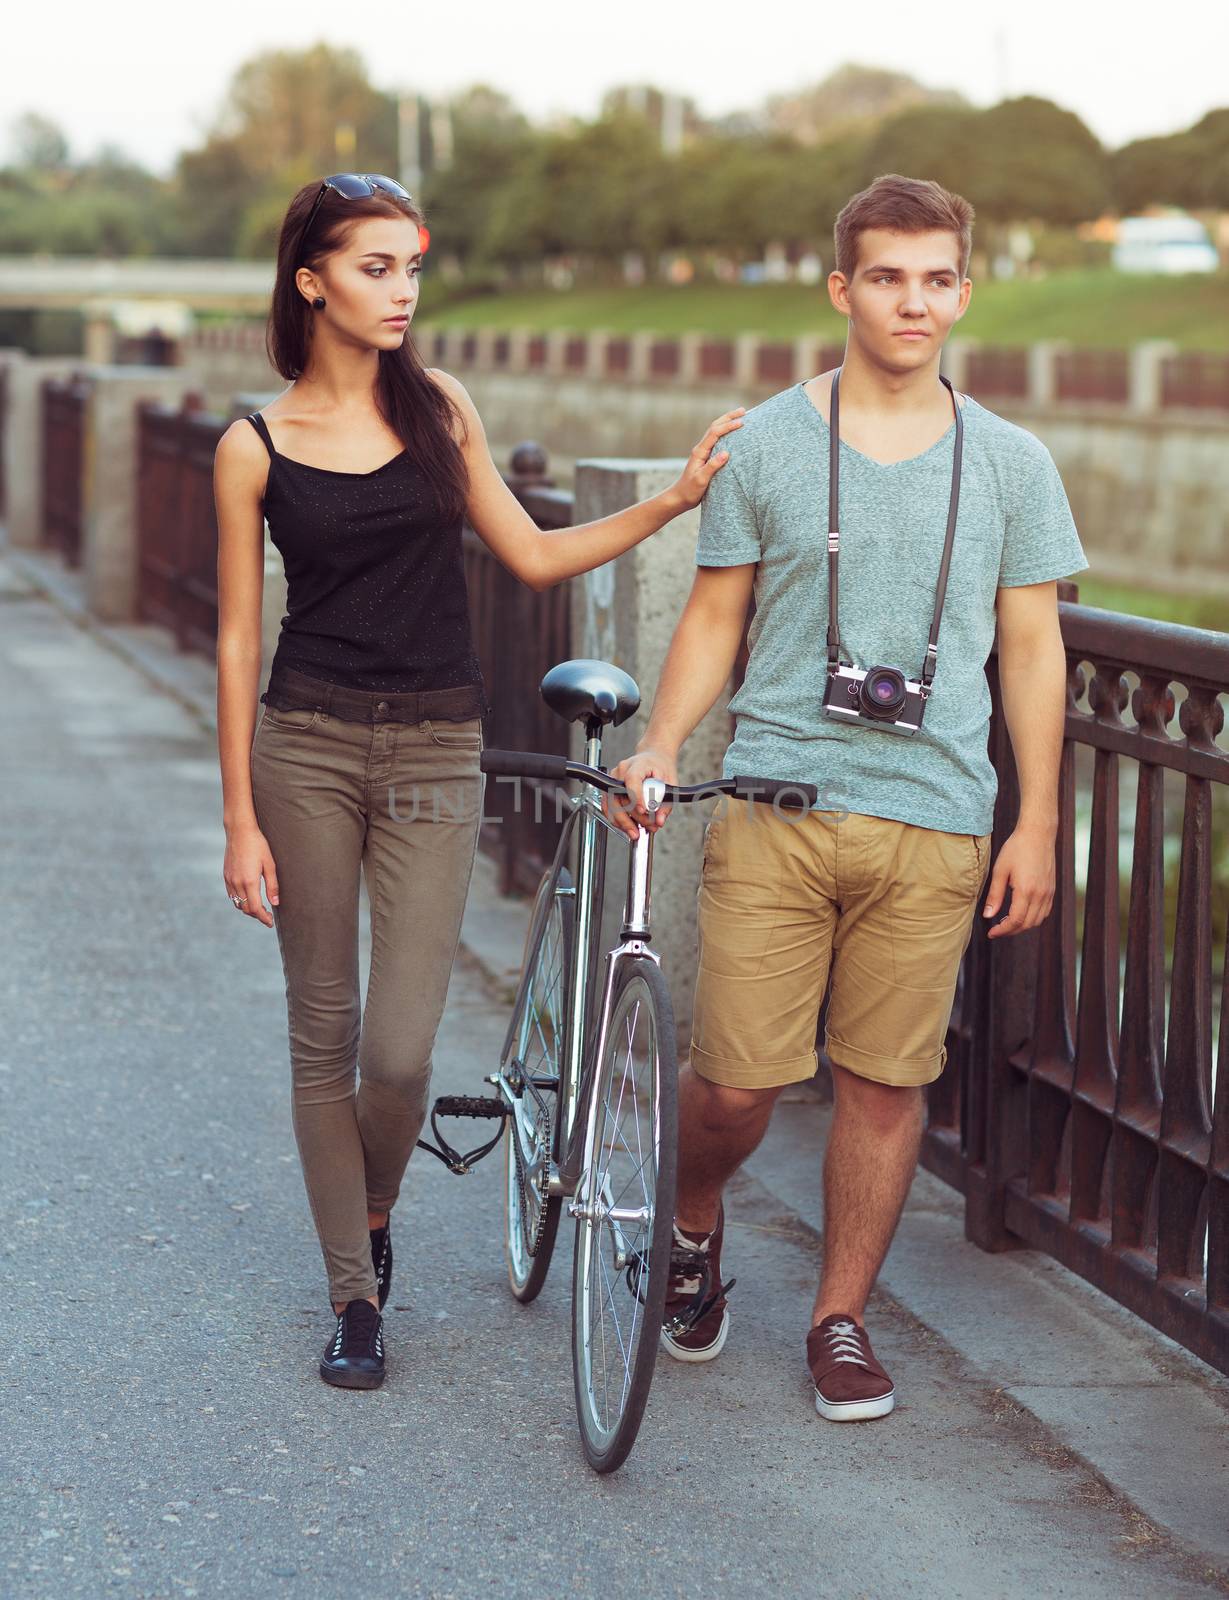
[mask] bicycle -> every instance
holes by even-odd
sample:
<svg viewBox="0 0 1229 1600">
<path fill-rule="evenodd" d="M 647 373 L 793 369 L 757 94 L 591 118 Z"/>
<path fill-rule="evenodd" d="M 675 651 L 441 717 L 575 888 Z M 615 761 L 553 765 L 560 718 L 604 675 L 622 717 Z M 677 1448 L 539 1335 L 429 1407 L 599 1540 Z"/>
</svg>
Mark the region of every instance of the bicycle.
<svg viewBox="0 0 1229 1600">
<path fill-rule="evenodd" d="M 677 1128 L 676 1042 L 670 995 L 650 940 L 651 831 L 639 826 L 634 842 L 606 816 L 597 796 L 627 797 L 627 790 L 601 766 L 601 730 L 627 720 L 640 706 L 639 690 L 631 677 L 607 662 L 575 659 L 550 669 L 540 684 L 545 703 L 561 717 L 585 725 L 584 759 L 491 749 L 482 754 L 482 770 L 497 779 L 578 780 L 551 864 L 540 879 L 527 934 L 524 962 L 498 1069 L 486 1078 L 498 1094 L 437 1100 L 435 1115 L 499 1116 L 506 1125 L 482 1148 L 463 1157 L 446 1145 L 432 1152 L 464 1171 L 505 1136 L 505 1251 L 510 1290 L 522 1304 L 534 1300 L 545 1282 L 564 1208 L 577 1223 L 573 1258 L 572 1343 L 575 1397 L 583 1451 L 599 1474 L 616 1470 L 634 1445 L 648 1396 L 663 1316 L 674 1219 Z M 724 796 L 814 805 L 818 793 L 811 785 L 737 777 L 687 787 L 646 780 L 645 809 Z M 604 829 L 629 844 L 623 925 L 598 988 L 599 941 L 605 874 Z"/>
</svg>

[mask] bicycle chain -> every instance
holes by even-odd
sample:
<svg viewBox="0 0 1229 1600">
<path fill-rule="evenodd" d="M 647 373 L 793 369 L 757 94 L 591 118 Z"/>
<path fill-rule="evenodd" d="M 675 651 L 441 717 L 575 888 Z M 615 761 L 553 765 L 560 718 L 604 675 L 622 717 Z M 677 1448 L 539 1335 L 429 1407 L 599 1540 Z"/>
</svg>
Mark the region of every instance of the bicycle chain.
<svg viewBox="0 0 1229 1600">
<path fill-rule="evenodd" d="M 549 1196 L 538 1194 L 534 1196 L 537 1206 L 537 1224 L 533 1238 L 529 1238 L 525 1223 L 531 1213 L 529 1205 L 530 1181 L 523 1162 L 519 1140 L 514 1127 L 510 1125 L 507 1134 L 511 1138 L 520 1197 L 521 1231 L 528 1255 L 535 1258 L 544 1237 Z M 535 1139 L 546 1153 L 545 1162 L 548 1168 L 553 1139 L 553 1120 L 550 1110 L 544 1104 L 539 1112 L 535 1127 Z"/>
</svg>

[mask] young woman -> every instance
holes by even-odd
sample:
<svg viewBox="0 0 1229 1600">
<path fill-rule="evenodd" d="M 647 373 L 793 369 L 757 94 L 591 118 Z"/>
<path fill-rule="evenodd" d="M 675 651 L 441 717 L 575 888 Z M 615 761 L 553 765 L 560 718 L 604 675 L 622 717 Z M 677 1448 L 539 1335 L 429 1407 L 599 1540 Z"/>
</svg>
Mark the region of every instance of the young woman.
<svg viewBox="0 0 1229 1600">
<path fill-rule="evenodd" d="M 337 1322 L 319 1365 L 324 1380 L 348 1388 L 378 1387 L 385 1373 L 382 1316 L 393 1263 L 388 1219 L 426 1112 L 433 1042 L 443 1008 L 477 842 L 482 797 L 480 717 L 487 708 L 468 621 L 460 532 L 466 519 L 506 568 L 537 591 L 613 559 L 698 502 L 726 456 L 708 457 L 721 436 L 740 426 L 738 411 L 714 421 L 670 490 L 608 518 L 548 534 L 537 529 L 494 468 L 479 417 L 461 383 L 421 364 L 407 335 L 419 295 L 422 214 L 402 186 L 384 176 L 339 174 L 299 190 L 282 221 L 268 337 L 270 360 L 290 385 L 267 409 L 232 424 L 217 445 L 214 480 L 219 540 L 218 722 L 226 839 L 223 880 L 237 910 L 276 930 L 286 980 L 295 1132 Z M 258 727 L 254 729 L 261 660 L 264 519 L 284 560 L 289 596 Z M 370 894 L 372 951 L 367 997 L 360 1017 L 358 922 L 360 870 Z"/>
</svg>

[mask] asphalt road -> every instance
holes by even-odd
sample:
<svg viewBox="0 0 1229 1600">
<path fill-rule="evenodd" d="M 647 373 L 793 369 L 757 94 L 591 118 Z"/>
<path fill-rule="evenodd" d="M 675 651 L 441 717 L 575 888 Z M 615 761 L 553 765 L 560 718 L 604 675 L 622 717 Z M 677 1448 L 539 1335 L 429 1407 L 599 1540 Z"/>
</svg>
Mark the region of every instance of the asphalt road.
<svg viewBox="0 0 1229 1600">
<path fill-rule="evenodd" d="M 387 1318 L 389 1378 L 375 1393 L 339 1391 L 321 1383 L 315 1365 L 333 1324 L 290 1127 L 283 981 L 273 932 L 239 916 L 225 899 L 216 751 L 194 720 L 93 638 L 12 581 L 0 583 L 0 1102 L 4 1109 L 0 1245 L 6 1314 L 1 1401 L 7 1491 L 0 1499 L 0 1592 L 6 1600 L 130 1597 L 544 1596 L 787 1596 L 1098 1597 L 1207 1595 L 1212 1581 L 1155 1536 L 1084 1467 L 963 1366 L 953 1351 L 885 1299 L 875 1310 L 876 1349 L 902 1381 L 902 1404 L 884 1422 L 838 1428 L 815 1416 L 802 1346 L 817 1257 L 815 1237 L 750 1178 L 738 1184 L 728 1207 L 734 1326 L 726 1352 L 711 1368 L 661 1363 L 637 1449 L 621 1473 L 599 1480 L 586 1468 L 576 1440 L 568 1341 L 569 1239 L 537 1304 L 519 1308 L 503 1287 L 498 1159 L 461 1180 L 424 1155 L 414 1159 L 393 1221 L 398 1263 Z M 457 969 L 435 1064 L 440 1092 L 478 1092 L 502 1036 L 503 1012 L 464 963 Z"/>
</svg>

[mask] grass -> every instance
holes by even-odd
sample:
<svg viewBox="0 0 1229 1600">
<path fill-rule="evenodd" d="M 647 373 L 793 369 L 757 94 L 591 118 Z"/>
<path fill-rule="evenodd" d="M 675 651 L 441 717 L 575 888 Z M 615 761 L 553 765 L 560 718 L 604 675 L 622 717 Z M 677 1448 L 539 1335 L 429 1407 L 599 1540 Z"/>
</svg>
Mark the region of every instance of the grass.
<svg viewBox="0 0 1229 1600">
<path fill-rule="evenodd" d="M 447 290 L 427 280 L 419 322 L 442 327 L 631 332 L 651 332 L 669 335 L 695 330 L 721 337 L 755 331 L 771 338 L 788 339 L 804 335 L 843 339 L 844 322 L 829 306 L 825 288 L 794 285 L 737 286 L 710 284 L 684 286 L 587 287 L 565 292 L 542 290 L 447 300 Z M 1040 280 L 988 280 L 976 283 L 970 307 L 958 334 L 994 345 L 1026 345 L 1041 339 L 1064 339 L 1083 347 L 1121 348 L 1149 339 L 1166 339 L 1187 350 L 1229 351 L 1229 273 L 1175 277 L 1141 276 L 1099 270 L 1062 272 Z"/>
<path fill-rule="evenodd" d="M 1081 572 L 1076 578 L 1081 604 L 1153 619 L 1221 632 L 1226 630 L 1226 602 L 1222 596 L 1176 595 L 1159 593 L 1144 589 L 1103 582 Z"/>
</svg>

